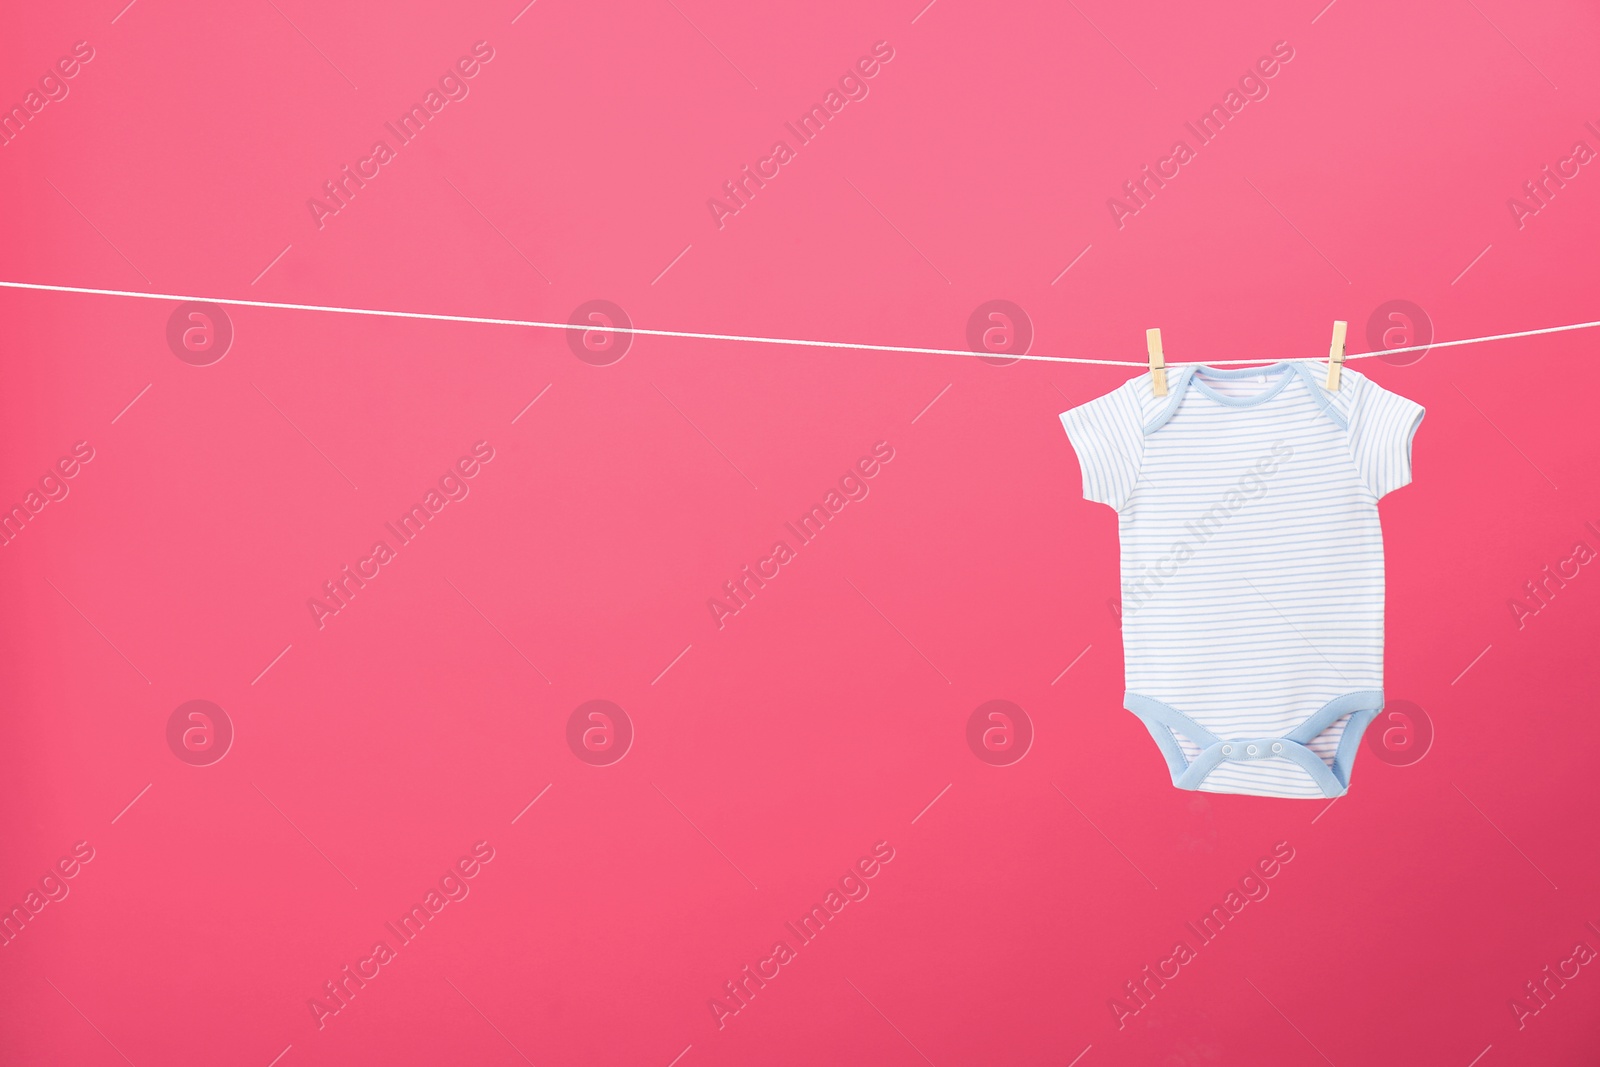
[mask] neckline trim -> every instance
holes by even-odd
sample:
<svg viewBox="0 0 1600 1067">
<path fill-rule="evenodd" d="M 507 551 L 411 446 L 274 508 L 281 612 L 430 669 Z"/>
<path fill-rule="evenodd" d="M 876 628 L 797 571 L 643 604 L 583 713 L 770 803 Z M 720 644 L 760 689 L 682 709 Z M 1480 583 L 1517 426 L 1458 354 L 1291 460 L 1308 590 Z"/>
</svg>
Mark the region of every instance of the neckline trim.
<svg viewBox="0 0 1600 1067">
<path fill-rule="evenodd" d="M 1252 407 L 1265 403 L 1281 392 L 1296 375 L 1294 361 L 1280 361 L 1264 367 L 1242 368 L 1218 368 L 1205 365 L 1195 365 L 1189 368 L 1187 374 L 1190 383 L 1207 397 L 1225 406 L 1241 408 Z M 1229 396 L 1214 389 L 1203 380 L 1202 375 L 1217 379 L 1239 379 L 1262 374 L 1277 375 L 1277 380 L 1258 393 L 1243 397 Z"/>
</svg>

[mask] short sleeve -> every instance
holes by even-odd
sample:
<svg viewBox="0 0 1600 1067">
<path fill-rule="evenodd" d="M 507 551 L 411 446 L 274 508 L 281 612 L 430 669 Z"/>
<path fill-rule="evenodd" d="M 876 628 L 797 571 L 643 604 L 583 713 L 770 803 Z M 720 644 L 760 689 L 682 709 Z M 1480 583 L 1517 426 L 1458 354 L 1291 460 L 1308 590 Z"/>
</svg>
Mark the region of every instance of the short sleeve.
<svg viewBox="0 0 1600 1067">
<path fill-rule="evenodd" d="M 1380 498 L 1412 481 L 1412 443 L 1424 414 L 1424 408 L 1415 402 L 1383 388 L 1370 379 L 1363 378 L 1350 415 L 1349 430 L 1352 451 L 1359 473 L 1370 490 Z"/>
<path fill-rule="evenodd" d="M 1133 388 L 1136 383 L 1130 382 L 1112 392 L 1060 414 L 1060 418 L 1078 458 L 1082 473 L 1083 495 L 1088 500 L 1106 504 L 1119 511 L 1126 503 L 1137 479 L 1143 454 L 1143 430 L 1140 407 Z"/>
</svg>

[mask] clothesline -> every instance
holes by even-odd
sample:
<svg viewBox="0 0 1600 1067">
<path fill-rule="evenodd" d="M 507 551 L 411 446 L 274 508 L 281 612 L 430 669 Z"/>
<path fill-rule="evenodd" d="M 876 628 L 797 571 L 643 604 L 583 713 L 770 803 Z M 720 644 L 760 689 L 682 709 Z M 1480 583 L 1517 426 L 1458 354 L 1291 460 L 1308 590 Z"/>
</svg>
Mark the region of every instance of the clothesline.
<svg viewBox="0 0 1600 1067">
<path fill-rule="evenodd" d="M 1146 367 L 1145 360 L 1124 360 L 915 347 L 848 342 L 625 327 L 600 327 L 590 324 L 455 315 L 237 299 L 221 297 L 169 294 L 7 281 L 0 281 L 0 288 L 34 290 L 167 301 L 211 303 L 221 305 L 449 322 L 588 332 L 592 331 L 687 339 L 865 351 L 1113 366 Z M 1347 360 L 1394 355 L 1600 327 L 1600 320 L 1375 351 L 1347 354 Z M 1275 362 L 1265 357 L 1167 361 L 1169 366 L 1198 362 L 1213 366 Z"/>
</svg>

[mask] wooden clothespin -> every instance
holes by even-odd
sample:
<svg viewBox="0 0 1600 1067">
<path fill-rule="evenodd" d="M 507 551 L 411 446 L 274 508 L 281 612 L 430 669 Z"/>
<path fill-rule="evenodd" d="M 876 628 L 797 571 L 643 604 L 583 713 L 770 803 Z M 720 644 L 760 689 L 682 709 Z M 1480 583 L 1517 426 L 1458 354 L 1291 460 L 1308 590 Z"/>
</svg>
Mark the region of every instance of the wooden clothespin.
<svg viewBox="0 0 1600 1067">
<path fill-rule="evenodd" d="M 1154 328 L 1146 330 L 1149 363 L 1153 384 L 1154 396 L 1167 396 L 1167 382 L 1160 330 Z"/>
<path fill-rule="evenodd" d="M 1330 349 L 1326 387 L 1332 393 L 1340 390 L 1340 370 L 1345 359 L 1347 321 L 1334 321 L 1333 331 Z"/>
</svg>

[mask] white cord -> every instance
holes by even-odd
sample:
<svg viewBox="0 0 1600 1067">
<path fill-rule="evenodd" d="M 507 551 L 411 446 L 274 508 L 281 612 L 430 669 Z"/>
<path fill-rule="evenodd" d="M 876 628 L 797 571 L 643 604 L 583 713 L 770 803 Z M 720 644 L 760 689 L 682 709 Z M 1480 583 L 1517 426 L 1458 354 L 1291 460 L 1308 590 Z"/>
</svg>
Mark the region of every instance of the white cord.
<svg viewBox="0 0 1600 1067">
<path fill-rule="evenodd" d="M 225 305 L 423 320 L 589 332 L 593 330 L 637 335 L 836 349 L 1113 366 L 1146 367 L 1147 361 L 1118 360 L 1026 354 L 990 353 L 958 350 L 667 330 L 632 327 L 598 327 L 594 325 L 397 311 L 116 290 L 7 281 L 0 281 L 0 287 L 166 301 L 199 302 Z M 1370 352 L 1347 354 L 1346 360 L 1376 357 L 1600 327 L 1600 320 Z M 1231 358 L 1215 360 L 1168 361 L 1168 367 L 1197 362 L 1215 366 L 1275 362 L 1264 358 Z"/>
</svg>

